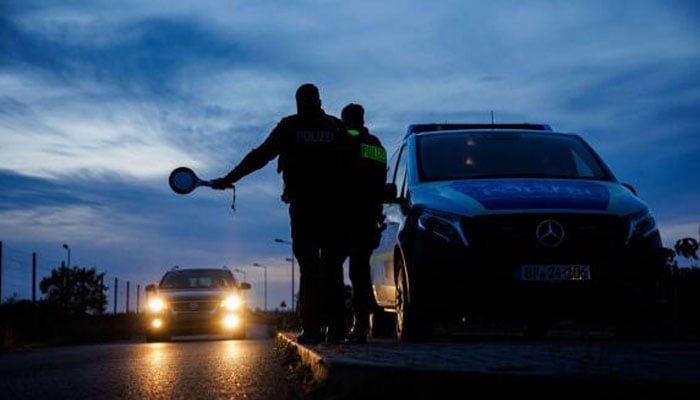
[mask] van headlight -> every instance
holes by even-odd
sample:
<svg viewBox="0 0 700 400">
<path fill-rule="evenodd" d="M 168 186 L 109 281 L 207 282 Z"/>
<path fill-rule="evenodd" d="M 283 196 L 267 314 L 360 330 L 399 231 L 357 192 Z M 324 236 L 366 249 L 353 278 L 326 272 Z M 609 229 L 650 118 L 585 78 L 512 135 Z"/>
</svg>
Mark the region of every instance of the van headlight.
<svg viewBox="0 0 700 400">
<path fill-rule="evenodd" d="M 156 297 L 151 299 L 150 299 L 148 303 L 148 309 L 152 312 L 156 313 L 162 311 L 165 307 L 165 303 L 163 299 Z"/>
<path fill-rule="evenodd" d="M 417 225 L 419 229 L 423 230 L 447 242 L 458 243 L 467 246 L 468 242 L 462 231 L 460 223 L 461 219 L 459 215 L 454 214 L 432 209 L 425 208 L 421 213 L 418 219 Z"/>
<path fill-rule="evenodd" d="M 630 226 L 629 231 L 628 242 L 635 241 L 641 241 L 647 238 L 654 233 L 658 229 L 654 217 L 648 209 L 646 209 L 629 216 Z"/>
<path fill-rule="evenodd" d="M 228 310 L 235 311 L 239 310 L 242 306 L 242 300 L 240 296 L 235 294 L 226 297 L 222 302 L 222 307 L 223 307 Z"/>
</svg>

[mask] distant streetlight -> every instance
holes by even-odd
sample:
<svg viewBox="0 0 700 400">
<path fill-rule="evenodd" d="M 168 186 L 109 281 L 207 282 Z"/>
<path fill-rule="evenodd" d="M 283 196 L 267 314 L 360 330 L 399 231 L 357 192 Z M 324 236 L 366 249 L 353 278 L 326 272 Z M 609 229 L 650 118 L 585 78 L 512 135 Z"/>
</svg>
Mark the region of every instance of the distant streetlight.
<svg viewBox="0 0 700 400">
<path fill-rule="evenodd" d="M 253 263 L 252 265 L 255 267 L 259 267 L 264 269 L 264 310 L 267 311 L 267 266 L 259 264 L 260 263 Z"/>
<path fill-rule="evenodd" d="M 243 276 L 243 281 L 245 281 L 247 280 L 246 276 L 246 272 L 244 270 L 236 268 L 235 270 L 234 268 L 234 272 L 237 272 L 242 274 Z"/>
<path fill-rule="evenodd" d="M 62 246 L 67 252 L 67 267 L 70 268 L 70 259 L 71 251 L 70 247 L 66 244 L 63 244 Z"/>
<path fill-rule="evenodd" d="M 293 250 L 293 246 L 291 252 L 292 258 L 286 258 L 286 262 L 287 261 L 291 262 L 291 296 L 290 309 L 295 310 L 294 306 L 295 288 L 295 264 Z M 276 238 L 273 240 L 277 243 L 287 244 L 292 246 L 292 242 L 290 241 L 278 238 Z"/>
</svg>

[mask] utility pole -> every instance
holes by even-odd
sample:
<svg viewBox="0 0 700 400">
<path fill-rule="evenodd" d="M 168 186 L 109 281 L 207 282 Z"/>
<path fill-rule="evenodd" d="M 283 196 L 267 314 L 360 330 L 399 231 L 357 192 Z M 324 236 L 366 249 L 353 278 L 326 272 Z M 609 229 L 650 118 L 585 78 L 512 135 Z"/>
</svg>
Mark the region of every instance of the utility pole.
<svg viewBox="0 0 700 400">
<path fill-rule="evenodd" d="M 117 312 L 117 308 L 118 290 L 118 279 L 116 276 L 114 279 L 114 313 L 116 316 Z"/>
<path fill-rule="evenodd" d="M 65 307 L 66 305 L 66 293 L 65 295 L 66 289 L 66 278 L 67 272 L 66 268 L 65 261 L 61 261 L 61 265 L 60 269 L 62 278 L 61 277 L 60 289 L 60 293 L 59 300 L 61 307 Z"/>
<path fill-rule="evenodd" d="M 140 284 L 137 284 L 136 295 L 136 314 L 139 314 L 140 293 Z"/>
<path fill-rule="evenodd" d="M 2 304 L 2 263 L 3 259 L 2 255 L 2 251 L 3 245 L 2 247 L 3 242 L 1 240 L 0 243 L 0 304 Z"/>
<path fill-rule="evenodd" d="M 294 257 L 295 259 L 293 248 L 293 242 L 291 241 L 279 238 L 275 238 L 274 241 L 277 243 L 286 244 L 290 246 L 291 250 L 291 257 L 285 260 L 291 262 L 291 300 L 290 305 L 293 312 L 295 310 L 294 306 L 295 300 L 295 266 Z"/>
<path fill-rule="evenodd" d="M 37 256 L 36 252 L 33 252 L 32 255 L 32 303 L 36 303 L 36 274 L 37 260 Z"/>
<path fill-rule="evenodd" d="M 128 314 L 129 312 L 129 306 L 130 288 L 130 281 L 127 280 L 126 283 L 126 296 L 125 309 L 125 313 Z"/>
<path fill-rule="evenodd" d="M 253 263 L 252 265 L 256 267 L 263 268 L 264 272 L 264 311 L 267 311 L 267 266 L 257 263 Z"/>
<path fill-rule="evenodd" d="M 70 260 L 71 254 L 71 250 L 69 245 L 64 243 L 62 247 L 67 251 L 67 266 L 70 270 L 71 266 L 71 262 Z"/>
</svg>

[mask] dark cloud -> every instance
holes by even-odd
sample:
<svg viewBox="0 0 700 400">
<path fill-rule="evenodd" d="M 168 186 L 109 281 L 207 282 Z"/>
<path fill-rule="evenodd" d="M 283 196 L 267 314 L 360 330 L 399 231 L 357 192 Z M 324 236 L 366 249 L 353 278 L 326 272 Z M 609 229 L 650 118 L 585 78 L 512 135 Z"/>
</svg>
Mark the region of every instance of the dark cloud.
<svg viewBox="0 0 700 400">
<path fill-rule="evenodd" d="M 105 42 L 85 42 L 65 40 L 61 35 L 47 36 L 41 31 L 27 31 L 14 21 L 5 18 L 0 20 L 0 46 L 5 54 L 0 60 L 0 66 L 20 68 L 29 65 L 57 79 L 68 82 L 88 77 L 106 84 L 112 84 L 125 90 L 147 90 L 151 94 L 173 94 L 173 89 L 170 85 L 173 75 L 185 67 L 204 60 L 213 64 L 225 64 L 231 67 L 248 65 L 254 60 L 252 46 L 229 39 L 224 39 L 195 20 L 183 19 L 151 18 L 114 26 L 113 39 Z"/>
<path fill-rule="evenodd" d="M 7 170 L 0 170 L 0 187 L 2 187 L 2 196 L 0 196 L 0 211 L 30 209 L 38 207 L 59 207 L 71 205 L 85 205 L 85 206 L 96 205 L 92 201 L 81 198 L 80 194 L 74 192 L 66 185 L 49 180 L 41 178 L 26 176 Z"/>
<path fill-rule="evenodd" d="M 273 237 L 288 237 L 288 215 L 279 200 L 279 180 L 273 164 L 238 183 L 238 212 L 230 212 L 230 194 L 200 189 L 185 197 L 169 192 L 163 171 L 182 162 L 198 163 L 199 172 L 207 178 L 227 172 L 247 151 L 260 144 L 282 114 L 293 111 L 293 93 L 299 82 L 312 81 L 320 86 L 325 109 L 334 114 L 350 101 L 365 104 L 369 126 L 393 152 L 410 122 L 490 122 L 493 111 L 496 122 L 542 122 L 564 131 L 580 133 L 602 156 L 621 180 L 632 182 L 665 223 L 687 229 L 700 214 L 697 180 L 700 146 L 698 104 L 700 100 L 700 23 L 697 1 L 655 1 L 507 2 L 487 3 L 398 1 L 321 4 L 317 2 L 250 3 L 244 7 L 237 2 L 24 0 L 0 2 L 0 163 L 0 212 L 26 227 L 26 244 L 60 259 L 64 239 L 76 247 L 75 256 L 94 261 L 111 274 L 150 281 L 172 265 L 230 264 L 231 268 L 266 257 L 283 265 L 290 248 L 273 244 Z M 18 240 L 16 225 L 0 221 L 0 240 Z M 82 218 L 79 226 L 71 225 L 72 218 Z"/>
</svg>

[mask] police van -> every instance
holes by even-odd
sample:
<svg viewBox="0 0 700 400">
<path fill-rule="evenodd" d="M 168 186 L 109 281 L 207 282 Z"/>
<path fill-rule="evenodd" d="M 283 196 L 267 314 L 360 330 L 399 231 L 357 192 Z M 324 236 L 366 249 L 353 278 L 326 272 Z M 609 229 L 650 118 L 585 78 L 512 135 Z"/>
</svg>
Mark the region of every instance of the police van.
<svg viewBox="0 0 700 400">
<path fill-rule="evenodd" d="M 434 336 L 436 326 L 462 322 L 503 319 L 522 320 L 524 333 L 544 335 L 556 321 L 574 316 L 607 314 L 611 320 L 644 319 L 649 308 L 654 306 L 654 279 L 662 267 L 661 238 L 652 211 L 632 186 L 620 182 L 594 149 L 579 134 L 558 132 L 545 124 L 418 124 L 409 126 L 405 136 L 388 163 L 387 185 L 394 193 L 384 207 L 386 227 L 371 260 L 371 277 L 376 301 L 385 311 L 373 314 L 372 334 L 376 336 L 396 335 L 400 340 L 420 340 Z"/>
</svg>

